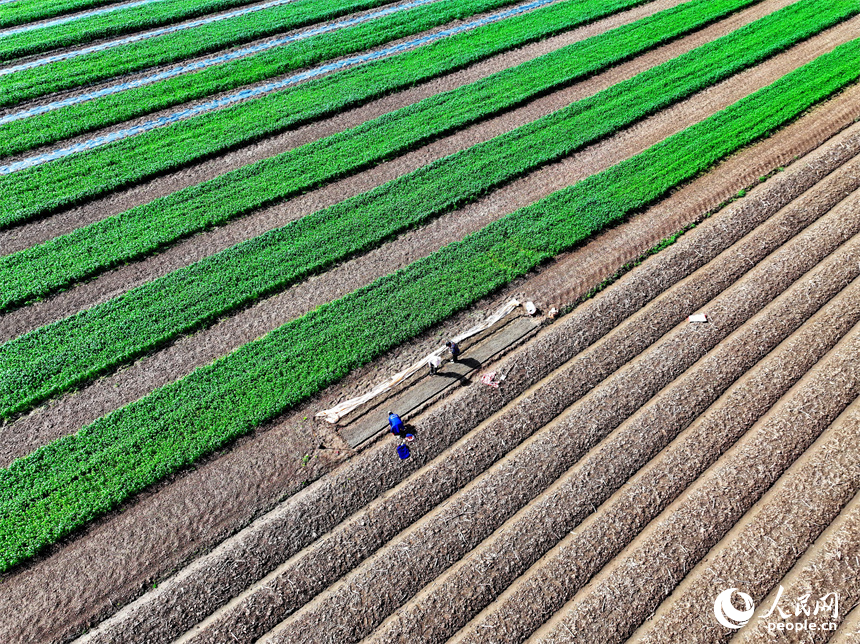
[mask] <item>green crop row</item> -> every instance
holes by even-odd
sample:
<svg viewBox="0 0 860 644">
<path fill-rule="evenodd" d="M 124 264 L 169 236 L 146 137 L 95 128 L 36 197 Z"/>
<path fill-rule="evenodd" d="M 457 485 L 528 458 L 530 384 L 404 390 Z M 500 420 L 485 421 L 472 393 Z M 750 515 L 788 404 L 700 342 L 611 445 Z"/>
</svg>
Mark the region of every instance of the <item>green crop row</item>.
<svg viewBox="0 0 860 644">
<path fill-rule="evenodd" d="M 331 206 L 148 283 L 114 299 L 0 345 L 0 418 L 26 410 L 49 397 L 67 390 L 259 298 L 278 291 L 351 256 L 372 248 L 400 232 L 447 212 L 516 177 L 576 150 L 774 53 L 810 30 L 814 30 L 835 19 L 838 8 L 827 0 L 802 0 L 808 14 L 786 13 L 753 24 L 518 129 L 428 165 L 366 193 Z M 198 187 L 191 191 L 200 198 L 179 200 L 175 211 L 179 219 L 217 218 L 224 209 L 255 203 L 284 178 L 276 167 L 262 167 L 240 195 Z"/>
<path fill-rule="evenodd" d="M 113 185 L 142 178 L 141 173 L 162 172 L 166 164 L 187 163 L 246 141 L 282 131 L 286 128 L 430 78 L 537 39 L 566 30 L 640 3 L 644 0 L 615 0 L 611 3 L 592 0 L 574 0 L 553 5 L 455 35 L 417 49 L 336 73 L 229 108 L 190 119 L 92 152 L 75 155 L 75 159 L 106 153 L 115 157 L 107 164 L 117 168 L 107 181 Z M 280 63 L 277 57 L 257 55 L 232 63 L 217 66 L 17 121 L 0 126 L 0 155 L 15 154 L 193 100 L 277 75 Z M 66 161 L 62 173 L 66 177 L 76 166 Z M 134 146 L 134 163 L 129 163 L 127 153 L 130 144 Z M 208 134 L 197 136 L 204 127 Z"/>
<path fill-rule="evenodd" d="M 145 29 L 151 29 L 188 19 L 252 3 L 257 0 L 161 0 L 154 3 L 82 18 L 70 22 L 19 33 L 0 38 L 0 60 L 7 60 L 40 53 L 59 48 L 88 43 L 96 39 L 121 35 Z"/>
<path fill-rule="evenodd" d="M 198 187 L 189 188 L 0 259 L 0 310 L 52 292 L 105 269 L 142 256 L 187 235 L 221 223 L 263 203 L 284 198 L 365 167 L 479 119 L 513 107 L 548 90 L 560 87 L 688 31 L 750 3 L 750 0 L 697 0 L 561 49 L 460 88 L 431 97 L 341 133 L 310 143 L 270 159 L 235 170 Z M 811 14 L 809 0 L 767 18 L 758 28 L 776 20 L 788 25 L 793 20 L 816 29 L 829 22 L 805 21 Z M 805 26 L 790 33 L 795 39 L 809 32 Z M 225 207 L 212 210 L 213 199 Z M 249 202 L 243 195 L 253 194 L 257 198 Z M 190 212 L 199 213 L 202 217 L 189 216 Z"/>
<path fill-rule="evenodd" d="M 21 0 L 0 6 L 0 28 L 12 27 L 40 20 L 45 20 L 67 14 L 114 4 L 123 0 Z"/>
<path fill-rule="evenodd" d="M 328 0 L 304 0 L 177 32 L 171 33 L 0 77 L 0 106 L 7 106 L 62 90 L 80 87 L 124 74 L 174 62 L 243 43 L 337 15 L 381 4 L 389 0 L 352 0 L 348 3 L 334 5 Z M 247 58 L 234 60 L 223 66 L 231 70 L 251 66 L 253 61 L 278 61 L 277 73 L 282 74 L 323 61 L 368 49 L 375 46 L 481 12 L 511 4 L 515 0 L 438 0 L 429 4 L 408 9 L 332 32 L 320 34 L 257 54 L 251 62 Z M 228 84 L 223 89 L 236 86 Z"/>
<path fill-rule="evenodd" d="M 190 375 L 104 417 L 71 436 L 61 438 L 0 470 L 0 571 L 12 567 L 114 507 L 137 492 L 273 418 L 368 361 L 425 330 L 620 219 L 638 211 L 733 152 L 790 121 L 812 105 L 860 77 L 860 40 L 840 47 L 700 123 L 603 172 L 556 193 L 355 292 L 287 324 Z"/>
</svg>

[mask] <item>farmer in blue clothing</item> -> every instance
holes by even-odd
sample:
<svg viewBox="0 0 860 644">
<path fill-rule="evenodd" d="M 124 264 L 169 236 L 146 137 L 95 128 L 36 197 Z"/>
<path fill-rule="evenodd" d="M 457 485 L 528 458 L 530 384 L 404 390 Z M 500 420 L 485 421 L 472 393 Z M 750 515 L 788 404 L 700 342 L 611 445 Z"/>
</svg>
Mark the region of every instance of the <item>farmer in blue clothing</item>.
<svg viewBox="0 0 860 644">
<path fill-rule="evenodd" d="M 452 361 L 456 363 L 461 352 L 460 348 L 459 348 L 458 344 L 452 341 L 447 341 L 446 344 L 452 356 Z"/>
<path fill-rule="evenodd" d="M 390 431 L 394 434 L 399 436 L 403 433 L 405 428 L 403 422 L 399 416 L 393 412 L 389 411 L 388 415 L 388 419 L 390 427 Z"/>
</svg>

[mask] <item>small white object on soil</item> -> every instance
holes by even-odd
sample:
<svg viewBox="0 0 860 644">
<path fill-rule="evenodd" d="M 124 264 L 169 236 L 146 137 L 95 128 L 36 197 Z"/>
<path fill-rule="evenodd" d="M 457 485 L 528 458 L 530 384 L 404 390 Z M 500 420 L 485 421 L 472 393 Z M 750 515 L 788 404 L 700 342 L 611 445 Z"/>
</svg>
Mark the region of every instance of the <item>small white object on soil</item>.
<svg viewBox="0 0 860 644">
<path fill-rule="evenodd" d="M 709 322 L 707 315 L 703 313 L 698 314 L 694 314 L 688 317 L 688 321 L 692 323 L 698 322 L 703 323 Z"/>
</svg>

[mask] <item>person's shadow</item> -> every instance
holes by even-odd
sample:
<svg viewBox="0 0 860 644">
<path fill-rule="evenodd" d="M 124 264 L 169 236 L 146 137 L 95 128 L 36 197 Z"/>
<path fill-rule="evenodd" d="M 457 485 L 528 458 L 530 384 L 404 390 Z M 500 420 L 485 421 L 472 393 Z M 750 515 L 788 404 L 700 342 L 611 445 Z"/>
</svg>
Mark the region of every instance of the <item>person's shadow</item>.
<svg viewBox="0 0 860 644">
<path fill-rule="evenodd" d="M 472 383 L 467 374 L 462 374 L 451 371 L 438 371 L 437 375 L 446 377 L 452 379 L 457 380 L 460 386 L 467 386 Z M 464 365 L 470 370 L 478 370 L 483 366 L 476 358 L 464 358 L 455 363 L 448 363 L 452 365 L 457 364 Z"/>
</svg>

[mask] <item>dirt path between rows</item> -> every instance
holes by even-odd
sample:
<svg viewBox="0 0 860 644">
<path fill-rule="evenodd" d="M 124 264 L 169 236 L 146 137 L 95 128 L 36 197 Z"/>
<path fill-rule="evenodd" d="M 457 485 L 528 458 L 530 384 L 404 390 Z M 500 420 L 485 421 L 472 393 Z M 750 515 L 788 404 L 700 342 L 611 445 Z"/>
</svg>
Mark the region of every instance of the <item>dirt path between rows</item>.
<svg viewBox="0 0 860 644">
<path fill-rule="evenodd" d="M 314 140 L 354 127 L 362 123 L 420 100 L 476 81 L 492 74 L 518 65 L 560 48 L 679 4 L 682 0 L 658 0 L 648 4 L 551 38 L 493 57 L 462 70 L 370 102 L 360 107 L 345 111 L 323 121 L 310 124 L 238 149 L 126 190 L 117 192 L 84 205 L 58 213 L 52 217 L 0 232 L 0 256 L 28 247 L 189 186 L 198 184 L 250 163 L 264 159 Z"/>
<path fill-rule="evenodd" d="M 378 249 L 254 305 L 196 334 L 182 338 L 170 346 L 82 389 L 43 406 L 4 429 L 0 465 L 8 464 L 12 460 L 59 436 L 75 431 L 85 424 L 174 380 L 320 305 L 430 253 L 445 244 L 454 241 L 502 216 L 582 177 L 618 162 L 636 150 L 641 150 L 717 108 L 714 98 L 705 93 L 560 163 L 548 167 L 503 188 L 489 197 L 447 215 L 419 230 L 408 233 Z M 559 295 L 557 281 L 539 281 L 548 294 L 538 297 L 534 289 L 528 296 L 547 306 L 565 303 Z M 682 227 L 686 222 L 672 216 L 657 232 L 660 238 Z M 851 98 L 847 94 L 827 106 L 835 110 L 830 117 L 845 118 L 840 103 Z M 747 90 L 746 78 L 737 78 L 738 88 L 730 80 L 724 89 L 738 92 Z M 808 127 L 802 135 L 807 145 L 818 138 Z M 731 103 L 735 96 L 715 91 L 723 103 Z M 578 276 L 581 284 L 589 276 L 574 268 L 569 273 Z M 747 178 L 743 185 L 748 186 L 767 169 Z M 642 225 L 632 237 L 655 224 L 650 221 Z M 852 107 L 860 116 L 860 106 L 855 102 Z M 608 274 L 604 273 L 590 283 L 589 287 Z M 611 232 L 606 241 L 618 241 Z M 561 295 L 567 295 L 571 286 L 567 285 Z M 602 259 L 594 272 L 605 266 Z M 637 254 L 645 248 L 633 247 Z M 781 62 L 775 59 L 773 63 L 776 68 Z"/>
<path fill-rule="evenodd" d="M 819 109 L 762 144 L 740 154 L 634 220 L 600 236 L 580 250 L 546 266 L 534 277 L 516 282 L 494 298 L 488 298 L 431 331 L 353 372 L 342 382 L 242 440 L 227 453 L 215 457 L 138 497 L 121 512 L 91 525 L 87 531 L 45 557 L 6 579 L 0 591 L 0 605 L 5 615 L 16 617 L 5 622 L 6 641 L 28 640 L 28 633 L 41 632 L 45 639 L 63 639 L 98 616 L 108 614 L 197 553 L 208 549 L 302 485 L 333 465 L 313 458 L 308 472 L 299 463 L 300 456 L 320 441 L 312 440 L 311 422 L 303 418 L 378 381 L 380 377 L 412 362 L 457 329 L 464 328 L 512 294 L 530 294 L 539 304 L 559 297 L 558 284 L 582 279 L 578 264 L 588 258 L 595 271 L 606 265 L 605 276 L 665 235 L 659 229 L 677 230 L 758 177 L 810 150 L 856 118 L 858 93 L 855 89 Z M 822 149 L 754 191 L 732 208 L 764 208 L 753 196 L 770 194 L 765 203 L 778 201 L 778 194 L 808 186 L 860 152 L 860 126 L 853 126 Z M 637 244 L 620 248 L 614 244 L 629 230 Z M 335 455 L 330 451 L 316 451 L 317 456 Z M 72 425 L 59 428 L 59 434 L 72 430 Z M 55 617 L 64 615 L 62 628 Z"/>
</svg>

